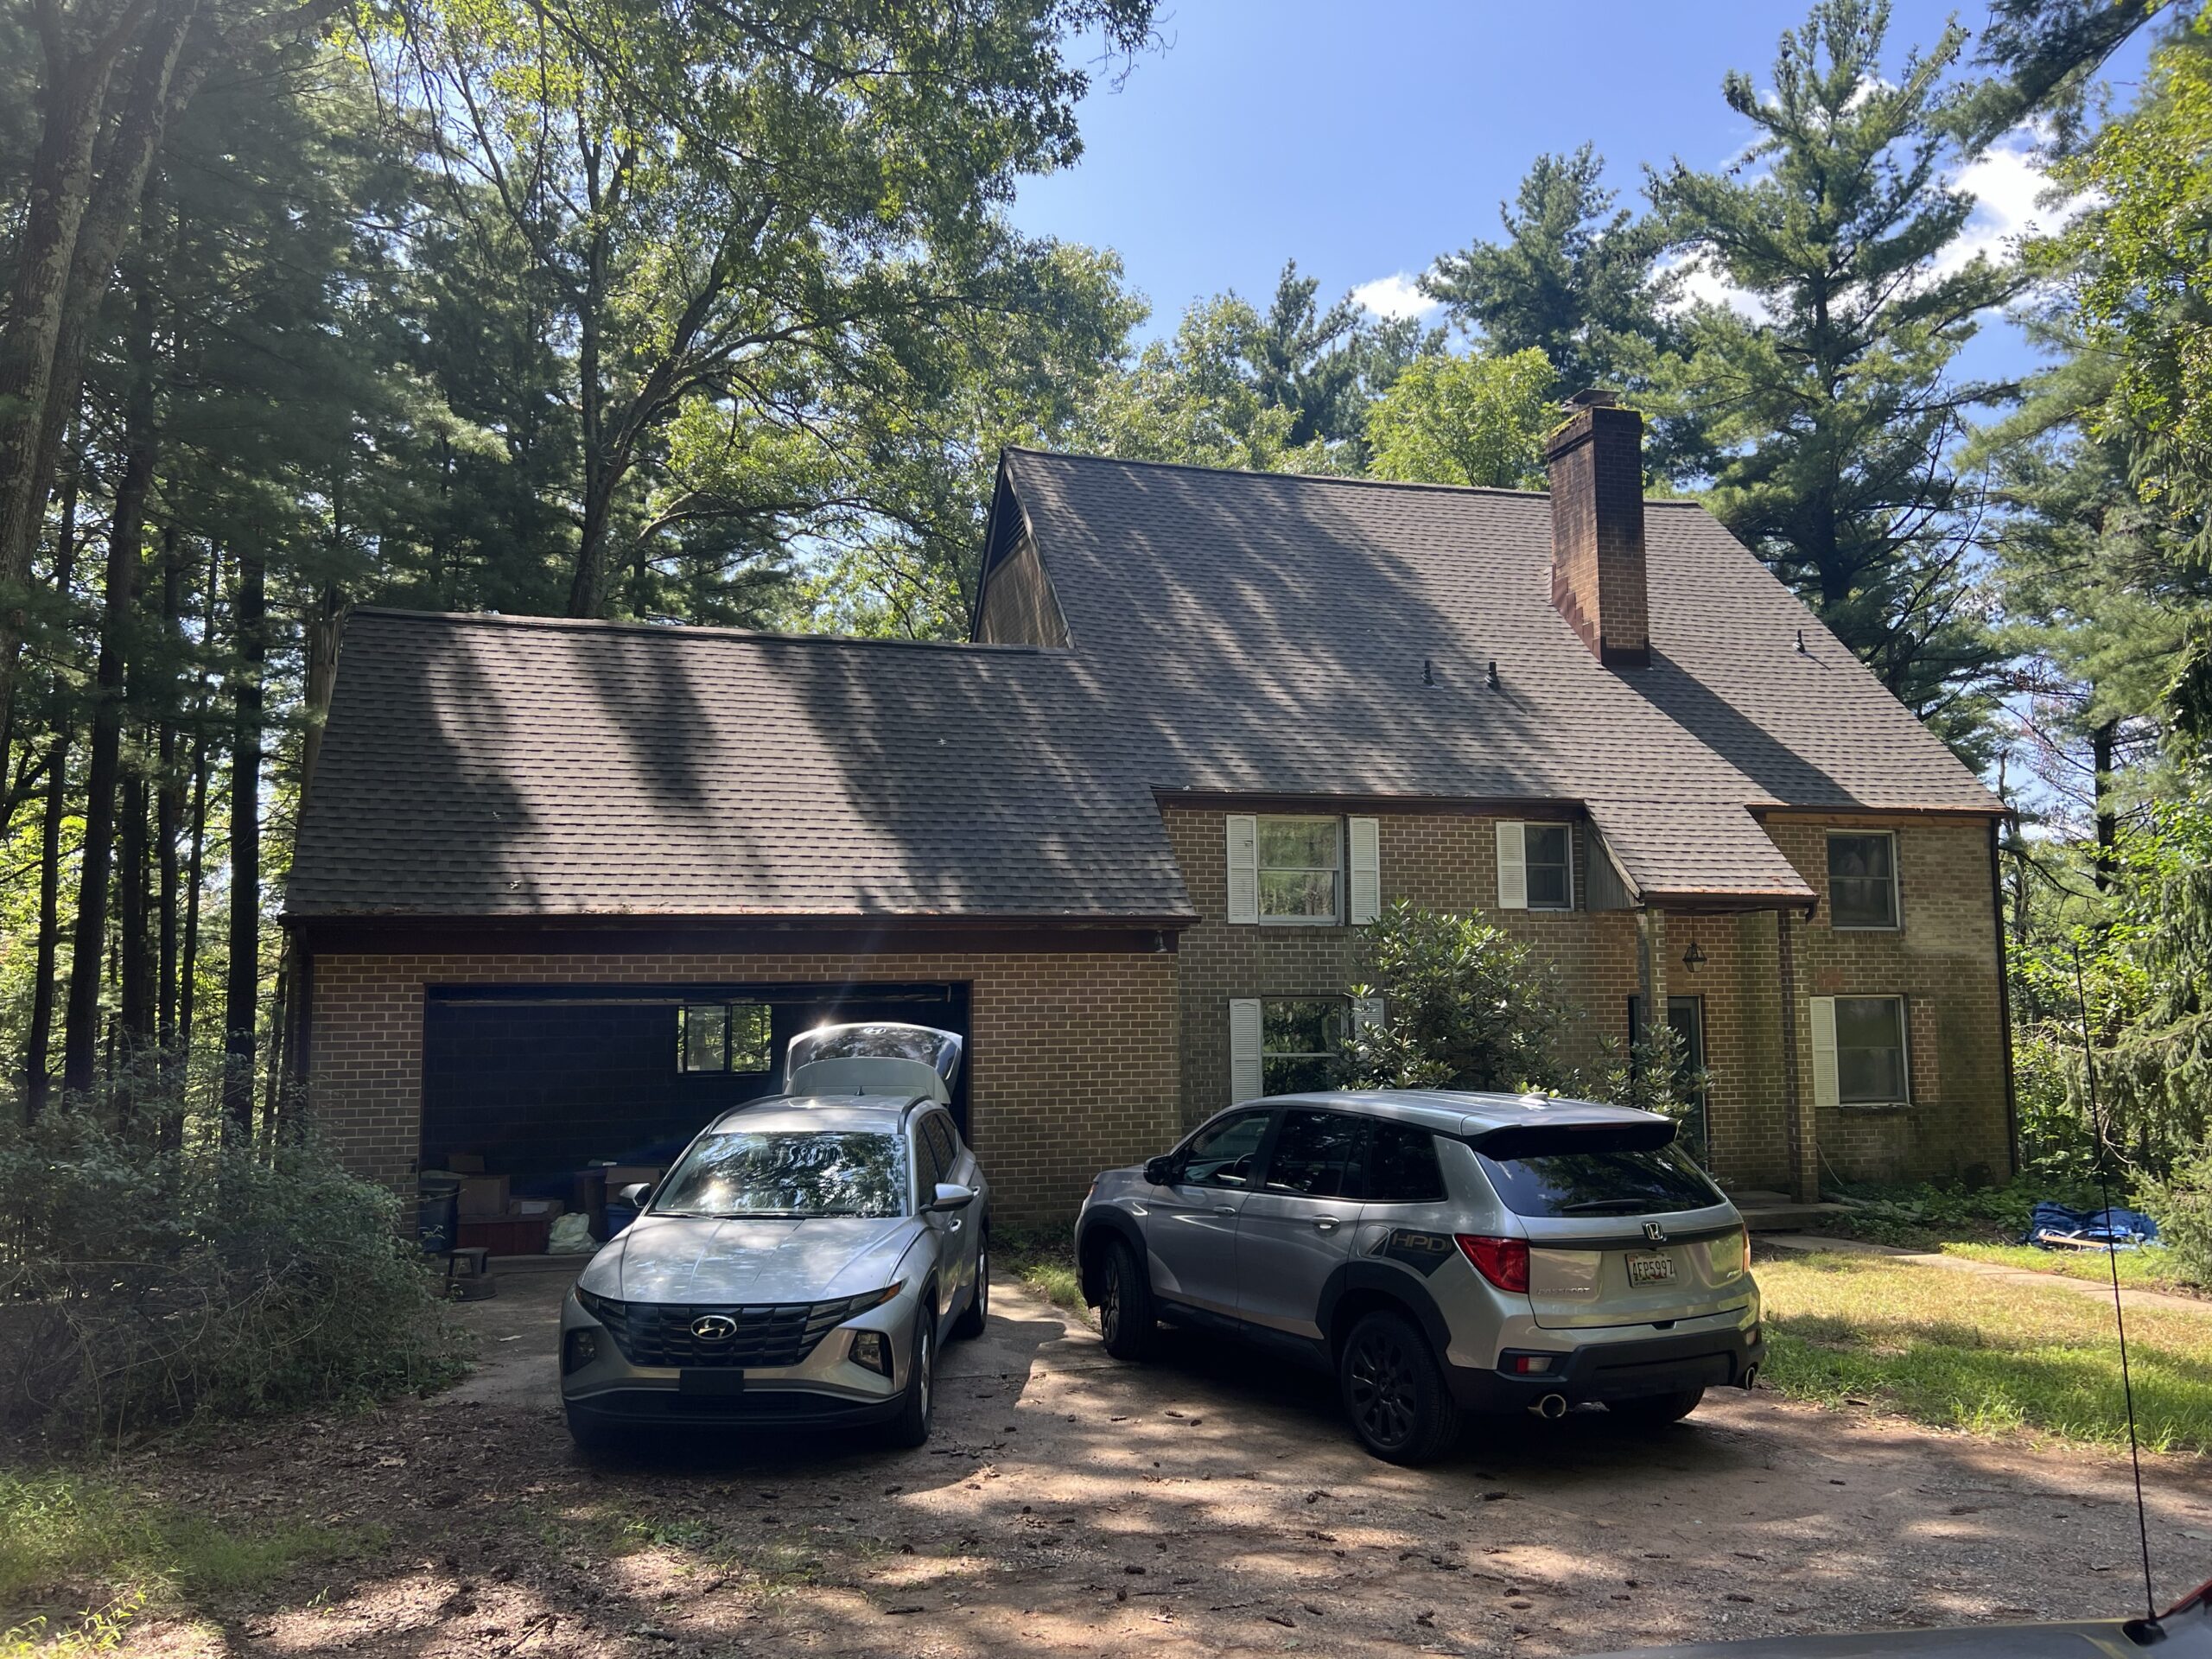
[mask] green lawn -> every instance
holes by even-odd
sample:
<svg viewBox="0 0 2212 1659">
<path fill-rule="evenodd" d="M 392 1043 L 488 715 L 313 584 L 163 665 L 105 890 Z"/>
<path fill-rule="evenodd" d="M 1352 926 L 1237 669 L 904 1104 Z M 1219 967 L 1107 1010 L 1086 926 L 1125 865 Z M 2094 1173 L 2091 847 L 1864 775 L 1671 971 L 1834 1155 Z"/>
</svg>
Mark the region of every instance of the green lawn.
<svg viewBox="0 0 2212 1659">
<path fill-rule="evenodd" d="M 0 1659 L 97 1651 L 118 1646 L 129 1619 L 144 1606 L 251 1589 L 300 1566 L 333 1560 L 382 1545 L 381 1529 L 336 1529 L 296 1524 L 272 1526 L 249 1533 L 228 1530 L 195 1516 L 148 1503 L 92 1475 L 60 1471 L 29 1475 L 0 1474 Z"/>
<path fill-rule="evenodd" d="M 1864 1402 L 1935 1426 L 2109 1445 L 2125 1443 L 2126 1417 L 2111 1308 L 2057 1286 L 2030 1287 L 1879 1257 L 1837 1253 L 1805 1255 L 1762 1262 L 1757 1272 L 1765 1299 L 1770 1352 L 1764 1380 L 1786 1395 L 1827 1405 Z M 2126 1324 L 2139 1427 L 2145 1446 L 2171 1451 L 2212 1451 L 2212 1307 L 2202 1314 L 2185 1310 L 2130 1310 Z"/>
<path fill-rule="evenodd" d="M 2109 1284 L 2112 1257 L 2103 1251 L 2052 1251 L 2025 1245 L 1945 1241 L 1937 1247 L 1940 1253 L 1966 1259 Z M 2202 1293 L 2171 1277 L 2171 1263 L 2165 1252 L 2152 1249 L 2116 1252 L 2120 1281 L 2125 1287 L 2190 1294 Z"/>
</svg>

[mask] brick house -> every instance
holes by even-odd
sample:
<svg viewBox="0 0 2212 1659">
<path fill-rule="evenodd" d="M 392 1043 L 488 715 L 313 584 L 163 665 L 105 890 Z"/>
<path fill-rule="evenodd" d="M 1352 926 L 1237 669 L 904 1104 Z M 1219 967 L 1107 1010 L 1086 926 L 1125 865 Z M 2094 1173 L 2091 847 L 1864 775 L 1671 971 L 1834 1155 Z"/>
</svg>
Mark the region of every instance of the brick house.
<svg viewBox="0 0 2212 1659">
<path fill-rule="evenodd" d="M 966 1031 L 970 1057 L 956 1104 L 1012 1216 L 1065 1215 L 1096 1167 L 1142 1157 L 1232 1100 L 1319 1081 L 1361 976 L 1359 925 L 1395 898 L 1489 915 L 1556 961 L 1592 1043 L 1662 1009 L 1704 1066 L 1706 1146 L 1725 1184 L 1811 1195 L 1826 1171 L 1847 1177 L 2005 1173 L 2012 1104 L 1995 868 L 1999 803 L 1700 505 L 1642 499 L 1639 417 L 1594 395 L 1552 440 L 1548 493 L 1250 474 L 1012 450 L 1002 460 L 969 643 L 922 645 L 492 616 L 354 613 L 288 891 L 305 1077 L 323 1130 L 358 1168 L 396 1183 L 463 1148 L 527 1183 L 679 1141 L 719 1104 L 767 1090 L 783 1039 L 821 1018 L 899 1014 Z"/>
</svg>

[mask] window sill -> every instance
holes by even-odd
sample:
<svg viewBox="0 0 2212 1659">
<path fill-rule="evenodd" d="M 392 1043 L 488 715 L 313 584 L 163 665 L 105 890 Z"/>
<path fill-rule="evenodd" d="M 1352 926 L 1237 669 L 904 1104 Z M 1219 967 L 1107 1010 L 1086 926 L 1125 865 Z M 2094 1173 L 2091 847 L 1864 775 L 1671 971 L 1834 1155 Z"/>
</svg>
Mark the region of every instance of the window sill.
<svg viewBox="0 0 2212 1659">
<path fill-rule="evenodd" d="M 1891 1116 L 1907 1113 L 1913 1108 L 1910 1102 L 1853 1102 L 1839 1103 L 1837 1109 L 1843 1113 L 1861 1116 Z"/>
<path fill-rule="evenodd" d="M 1876 925 L 1848 925 L 1830 923 L 1830 931 L 1839 933 L 1901 934 L 1904 930 L 1901 924 Z"/>
<path fill-rule="evenodd" d="M 1300 928 L 1337 927 L 1344 925 L 1340 918 L 1334 917 L 1319 918 L 1262 917 L 1250 924 L 1231 924 L 1237 925 L 1256 925 L 1262 927 Z"/>
</svg>

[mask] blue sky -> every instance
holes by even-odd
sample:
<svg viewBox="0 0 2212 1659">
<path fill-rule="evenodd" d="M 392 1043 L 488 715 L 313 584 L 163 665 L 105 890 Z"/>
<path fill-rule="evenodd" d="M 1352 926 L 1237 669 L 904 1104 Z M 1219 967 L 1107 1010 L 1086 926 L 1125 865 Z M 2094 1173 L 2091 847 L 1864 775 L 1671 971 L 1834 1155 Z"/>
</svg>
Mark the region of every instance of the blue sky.
<svg viewBox="0 0 2212 1659">
<path fill-rule="evenodd" d="M 1804 16 L 1794 0 L 1583 1 L 1569 7 L 1480 0 L 1182 0 L 1162 23 L 1168 50 L 1143 58 L 1119 90 L 1096 86 L 1080 111 L 1086 154 L 1073 169 L 1026 183 L 1014 216 L 1028 230 L 1120 251 L 1131 283 L 1153 302 L 1152 332 L 1169 330 L 1190 301 L 1230 287 L 1263 302 L 1286 257 L 1321 280 L 1325 297 L 1420 270 L 1439 252 L 1497 234 L 1497 210 L 1537 153 L 1594 143 L 1624 200 L 1637 197 L 1645 162 L 1719 168 L 1743 148 L 1751 130 L 1720 98 L 1722 74 L 1738 67 L 1764 80 L 1781 32 Z M 1999 242 L 2035 213 L 2037 180 L 2018 153 L 2003 152 L 1964 181 L 1983 200 L 1974 234 Z M 1892 69 L 1912 45 L 1936 39 L 1953 6 L 1897 0 L 1891 35 Z M 1970 353 L 1974 372 L 2011 372 L 2032 360 L 2001 321 Z M 1978 28 L 1985 8 L 1971 3 L 1955 8 L 1968 29 Z M 2140 67 L 2139 44 L 2114 69 L 2123 79 Z"/>
</svg>

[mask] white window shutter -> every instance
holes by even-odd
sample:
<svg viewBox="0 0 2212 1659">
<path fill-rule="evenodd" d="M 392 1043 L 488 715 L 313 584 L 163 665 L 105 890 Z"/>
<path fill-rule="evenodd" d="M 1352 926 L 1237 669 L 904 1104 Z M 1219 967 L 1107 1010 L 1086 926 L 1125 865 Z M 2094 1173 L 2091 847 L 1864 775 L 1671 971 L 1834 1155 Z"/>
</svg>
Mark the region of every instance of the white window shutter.
<svg viewBox="0 0 2212 1659">
<path fill-rule="evenodd" d="M 1815 1107 L 1834 1108 L 1840 1104 L 1840 1085 L 1837 1052 L 1834 998 L 1816 996 L 1809 999 L 1811 1017 L 1813 1090 Z"/>
<path fill-rule="evenodd" d="M 1506 910 L 1524 910 L 1528 908 L 1525 857 L 1525 826 L 1518 822 L 1499 822 L 1497 826 L 1497 907 Z"/>
<path fill-rule="evenodd" d="M 1379 867 L 1379 823 L 1376 818 L 1354 817 L 1348 820 L 1349 859 L 1348 920 L 1352 925 L 1372 923 L 1379 918 L 1381 905 Z"/>
<path fill-rule="evenodd" d="M 1352 998 L 1351 1006 L 1355 1036 L 1383 1027 L 1386 1022 L 1386 1001 L 1382 996 Z"/>
<path fill-rule="evenodd" d="M 1226 818 L 1227 920 L 1231 923 L 1256 924 L 1258 918 L 1258 877 L 1255 816 L 1231 815 Z"/>
<path fill-rule="evenodd" d="M 1262 1004 L 1258 999 L 1230 999 L 1229 1004 L 1231 1104 L 1260 1097 L 1264 1094 L 1264 1074 L 1262 1052 Z"/>
</svg>

